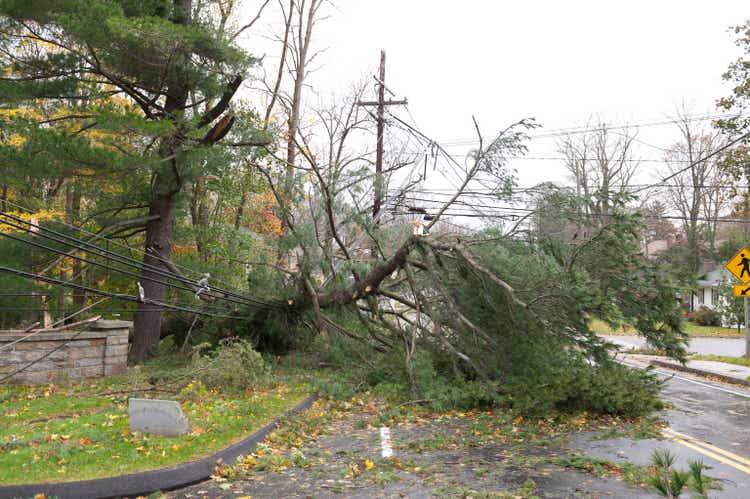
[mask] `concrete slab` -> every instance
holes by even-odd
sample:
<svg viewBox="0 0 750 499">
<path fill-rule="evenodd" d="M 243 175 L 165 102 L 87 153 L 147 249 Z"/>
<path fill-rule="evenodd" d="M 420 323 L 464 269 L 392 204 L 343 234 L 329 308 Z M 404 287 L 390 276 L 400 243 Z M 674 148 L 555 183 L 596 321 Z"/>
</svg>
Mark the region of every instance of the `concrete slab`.
<svg viewBox="0 0 750 499">
<path fill-rule="evenodd" d="M 172 437 L 182 435 L 190 431 L 190 426 L 187 418 L 178 402 L 171 400 L 145 399 L 129 398 L 128 414 L 130 419 L 130 431 L 146 433 Z"/>
</svg>

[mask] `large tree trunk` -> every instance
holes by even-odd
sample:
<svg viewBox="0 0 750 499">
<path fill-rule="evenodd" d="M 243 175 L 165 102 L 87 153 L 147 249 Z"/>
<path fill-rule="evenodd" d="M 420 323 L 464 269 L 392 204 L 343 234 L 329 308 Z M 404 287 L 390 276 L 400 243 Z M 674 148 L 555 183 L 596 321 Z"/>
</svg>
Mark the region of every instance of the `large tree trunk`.
<svg viewBox="0 0 750 499">
<path fill-rule="evenodd" d="M 148 215 L 159 216 L 147 223 L 145 249 L 141 277 L 155 279 L 159 277 L 145 267 L 152 266 L 158 268 L 163 266 L 162 261 L 170 261 L 173 244 L 174 226 L 174 215 L 178 194 L 182 187 L 178 152 L 184 139 L 184 131 L 180 127 L 190 90 L 187 86 L 187 75 L 182 79 L 175 74 L 174 83 L 168 88 L 164 109 L 167 118 L 177 126 L 173 136 L 165 138 L 160 149 L 165 166 L 155 177 Z M 129 356 L 130 363 L 139 363 L 144 361 L 150 349 L 158 343 L 161 333 L 162 311 L 150 301 L 163 301 L 166 291 L 166 286 L 143 278 L 140 284 L 144 291 L 145 302 L 140 302 L 134 318 L 134 337 Z M 175 11 L 173 17 L 173 23 L 186 25 L 191 24 L 192 0 L 174 0 Z"/>
<path fill-rule="evenodd" d="M 170 260 L 173 242 L 174 225 L 175 197 L 172 195 L 157 197 L 150 204 L 149 215 L 156 215 L 160 217 L 149 222 L 146 229 L 146 250 L 143 261 L 145 265 L 162 267 L 162 263 L 159 258 Z M 130 351 L 129 360 L 133 363 L 142 362 L 146 357 L 150 348 L 156 345 L 160 339 L 162 312 L 152 304 L 140 303 L 134 319 L 134 340 Z M 163 301 L 166 293 L 166 286 L 153 281 L 144 279 L 140 282 L 147 300 Z M 156 274 L 144 269 L 141 275 L 148 278 L 163 280 Z"/>
</svg>

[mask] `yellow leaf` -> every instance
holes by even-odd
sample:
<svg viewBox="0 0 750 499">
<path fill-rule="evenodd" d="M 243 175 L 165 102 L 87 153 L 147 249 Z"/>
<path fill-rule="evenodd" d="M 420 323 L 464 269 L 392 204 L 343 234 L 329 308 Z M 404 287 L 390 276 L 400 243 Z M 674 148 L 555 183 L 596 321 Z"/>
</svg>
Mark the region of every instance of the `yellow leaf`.
<svg viewBox="0 0 750 499">
<path fill-rule="evenodd" d="M 375 463 L 371 460 L 370 459 L 366 459 L 365 462 L 366 469 L 372 469 L 374 466 L 375 468 Z"/>
</svg>

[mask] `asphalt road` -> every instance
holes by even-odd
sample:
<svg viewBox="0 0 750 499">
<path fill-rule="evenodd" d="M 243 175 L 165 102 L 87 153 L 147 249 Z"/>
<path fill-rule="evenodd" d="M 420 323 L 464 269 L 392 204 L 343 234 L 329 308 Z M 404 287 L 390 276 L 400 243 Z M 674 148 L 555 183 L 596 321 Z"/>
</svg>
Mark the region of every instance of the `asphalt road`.
<svg viewBox="0 0 750 499">
<path fill-rule="evenodd" d="M 711 354 L 729 356 L 743 356 L 745 349 L 744 338 L 725 338 L 699 337 L 690 339 L 688 350 L 700 354 Z M 636 336 L 616 336 L 602 335 L 602 337 L 613 343 L 624 346 L 626 348 L 641 348 L 647 346 L 645 341 L 642 337 Z"/>
<path fill-rule="evenodd" d="M 387 429 L 387 438 L 368 413 L 355 411 L 343 419 L 330 423 L 320 436 L 302 444 L 302 452 L 312 462 L 302 467 L 284 465 L 276 470 L 266 469 L 247 476 L 223 481 L 213 480 L 168 493 L 170 498 L 305 497 L 463 497 L 519 490 L 528 479 L 536 485 L 535 495 L 546 498 L 597 497 L 635 498 L 656 497 L 648 488 L 635 488 L 611 477 L 599 478 L 591 474 L 548 464 L 551 456 L 577 454 L 648 466 L 654 449 L 669 449 L 676 457 L 675 468 L 687 469 L 688 462 L 700 460 L 707 466 L 706 474 L 718 481 L 723 489 L 710 491 L 711 498 L 749 498 L 750 492 L 750 390 L 700 378 L 687 374 L 658 369 L 658 374 L 666 379 L 662 395 L 669 408 L 661 416 L 668 424 L 662 439 L 617 437 L 603 439 L 599 430 L 586 430 L 570 435 L 562 445 L 552 443 L 550 447 L 521 446 L 489 440 L 480 445 L 436 445 L 452 435 L 472 435 L 473 422 L 458 415 L 413 423 L 397 423 Z M 394 468 L 385 458 L 386 440 L 389 454 L 408 466 Z M 638 368 L 646 366 L 628 357 L 625 361 Z M 374 469 L 367 472 L 368 459 Z"/>
<path fill-rule="evenodd" d="M 664 431 L 665 440 L 634 440 L 622 438 L 599 441 L 592 436 L 581 435 L 574 444 L 586 454 L 621 462 L 625 460 L 642 465 L 649 464 L 651 453 L 656 449 L 668 449 L 677 457 L 676 468 L 687 468 L 688 460 L 701 460 L 709 467 L 707 474 L 718 479 L 723 487 L 722 491 L 712 491 L 709 497 L 732 498 L 750 498 L 750 391 L 731 385 L 710 381 L 690 375 L 659 369 L 658 374 L 667 380 L 662 393 L 663 399 L 670 407 L 664 416 L 670 427 Z"/>
</svg>

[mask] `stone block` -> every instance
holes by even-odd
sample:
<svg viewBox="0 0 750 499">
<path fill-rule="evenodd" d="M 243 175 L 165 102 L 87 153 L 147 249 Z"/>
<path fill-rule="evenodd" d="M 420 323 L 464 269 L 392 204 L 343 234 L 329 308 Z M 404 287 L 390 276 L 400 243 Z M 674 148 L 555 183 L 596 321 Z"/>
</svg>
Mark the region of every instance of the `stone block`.
<svg viewBox="0 0 750 499">
<path fill-rule="evenodd" d="M 70 359 L 70 352 L 65 349 L 67 348 L 62 348 L 49 354 L 46 359 L 54 361 L 64 361 Z M 45 352 L 43 353 L 39 353 L 38 357 L 47 353 Z"/>
<path fill-rule="evenodd" d="M 0 375 L 4 375 L 8 374 L 17 370 L 19 366 L 15 364 L 3 364 L 5 365 L 0 365 Z"/>
<path fill-rule="evenodd" d="M 63 371 L 70 379 L 79 379 L 83 378 L 85 373 L 83 368 L 68 368 Z"/>
<path fill-rule="evenodd" d="M 15 364 L 23 362 L 25 358 L 24 352 L 19 352 L 11 350 L 4 350 L 0 355 L 0 361 L 4 364 Z"/>
<path fill-rule="evenodd" d="M 122 364 L 105 365 L 104 370 L 104 375 L 107 376 L 125 374 L 127 370 L 127 367 L 125 363 L 120 363 Z"/>
<path fill-rule="evenodd" d="M 85 358 L 101 358 L 105 352 L 103 352 L 104 346 L 85 346 L 87 347 L 72 348 L 70 351 L 70 358 L 75 360 Z"/>
<path fill-rule="evenodd" d="M 133 326 L 133 322 L 129 321 L 117 320 L 100 320 L 89 326 L 92 330 L 97 331 L 102 331 L 123 330 L 127 331 Z"/>
<path fill-rule="evenodd" d="M 36 351 L 30 350 L 28 351 L 24 351 L 20 352 L 20 358 L 19 363 L 26 363 L 37 360 L 43 355 L 50 350 L 46 350 Z"/>
<path fill-rule="evenodd" d="M 75 360 L 74 365 L 76 367 L 80 367 L 101 366 L 103 363 L 101 357 L 97 358 L 83 358 Z"/>
<path fill-rule="evenodd" d="M 128 336 L 126 333 L 125 335 L 109 336 L 107 338 L 107 344 L 108 346 L 113 345 L 120 345 L 124 344 L 127 345 L 128 343 Z"/>
<path fill-rule="evenodd" d="M 101 377 L 104 373 L 104 368 L 102 364 L 97 366 L 85 367 L 83 369 L 83 376 L 87 378 Z"/>
<path fill-rule="evenodd" d="M 16 382 L 19 382 L 23 384 L 45 384 L 49 382 L 50 378 L 50 371 L 24 371 L 23 373 L 19 373 L 17 376 L 13 378 Z"/>
<path fill-rule="evenodd" d="M 54 341 L 22 341 L 22 342 L 15 344 L 13 348 L 17 351 L 30 351 L 51 350 L 57 347 L 61 343 Z"/>
<path fill-rule="evenodd" d="M 126 355 L 122 355 L 120 356 L 106 357 L 104 360 L 104 365 L 108 365 L 127 364 L 127 357 Z"/>
<path fill-rule="evenodd" d="M 55 363 L 46 359 L 45 360 L 34 363 L 24 370 L 26 372 L 34 372 L 55 370 L 56 368 Z M 22 364 L 16 367 L 22 367 L 29 363 L 38 359 L 38 356 L 30 360 L 28 363 Z"/>
<path fill-rule="evenodd" d="M 175 401 L 167 400 L 129 398 L 128 414 L 130 421 L 130 431 L 169 436 L 180 436 L 190 431 L 189 422 L 179 403 Z"/>
<path fill-rule="evenodd" d="M 117 345 L 107 346 L 105 349 L 105 353 L 106 357 L 115 357 L 120 356 L 127 355 L 128 351 L 128 347 L 127 343 L 122 345 Z"/>
</svg>

